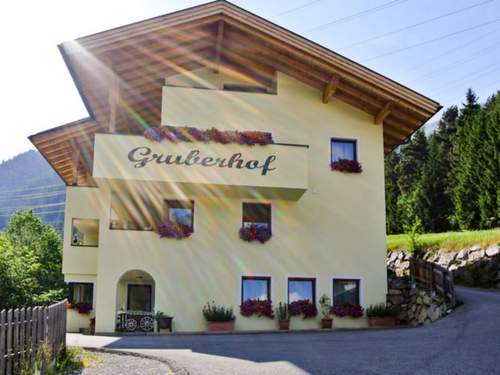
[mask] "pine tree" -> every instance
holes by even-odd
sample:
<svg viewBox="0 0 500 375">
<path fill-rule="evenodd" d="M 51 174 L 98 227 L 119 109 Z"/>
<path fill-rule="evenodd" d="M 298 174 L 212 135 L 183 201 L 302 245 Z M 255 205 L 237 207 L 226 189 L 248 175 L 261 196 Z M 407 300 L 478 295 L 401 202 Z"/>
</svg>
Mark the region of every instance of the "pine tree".
<svg viewBox="0 0 500 375">
<path fill-rule="evenodd" d="M 398 176 L 396 170 L 400 159 L 399 152 L 395 150 L 385 157 L 385 181 L 386 203 L 386 230 L 388 234 L 401 233 L 402 229 L 399 216 L 397 203 L 400 193 L 397 181 Z"/>
<path fill-rule="evenodd" d="M 398 185 L 402 194 L 407 194 L 413 190 L 420 177 L 421 171 L 427 156 L 427 139 L 423 130 L 417 130 L 411 138 L 410 142 L 401 148 L 400 157 L 400 161 L 396 169 L 398 176 Z"/>
<path fill-rule="evenodd" d="M 452 185 L 452 199 L 454 208 L 453 221 L 462 230 L 476 229 L 479 225 L 478 204 L 478 191 L 474 189 L 476 172 L 478 167 L 477 162 L 477 156 L 480 152 L 476 128 L 478 124 L 478 117 L 481 109 L 477 97 L 470 88 L 466 94 L 466 100 L 457 120 L 457 131 L 453 141 L 452 156 L 452 169 L 450 175 L 450 181 Z"/>
<path fill-rule="evenodd" d="M 400 190 L 400 195 L 397 202 L 398 216 L 400 219 L 400 224 L 403 229 L 406 227 L 412 227 L 417 220 L 423 223 L 428 222 L 428 215 L 422 202 L 422 196 L 421 177 L 423 168 L 427 158 L 427 139 L 423 130 L 418 130 L 412 137 L 409 143 L 401 149 L 400 157 L 400 161 L 397 166 L 396 170 L 398 177 L 397 183 Z"/>
<path fill-rule="evenodd" d="M 484 107 L 480 118 L 481 122 L 475 129 L 476 135 L 479 139 L 481 152 L 477 153 L 478 161 L 476 173 L 478 194 L 479 218 L 479 228 L 483 229 L 492 228 L 500 225 L 498 202 L 498 198 L 500 187 L 500 92 L 488 99 Z"/>
</svg>

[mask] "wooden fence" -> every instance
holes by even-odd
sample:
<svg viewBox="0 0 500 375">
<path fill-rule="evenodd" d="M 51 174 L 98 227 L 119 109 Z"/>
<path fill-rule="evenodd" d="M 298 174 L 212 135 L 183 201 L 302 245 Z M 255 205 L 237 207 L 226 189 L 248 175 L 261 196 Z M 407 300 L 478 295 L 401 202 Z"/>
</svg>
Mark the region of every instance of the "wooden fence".
<svg viewBox="0 0 500 375">
<path fill-rule="evenodd" d="M 23 363 L 29 361 L 33 363 L 35 359 L 37 351 L 41 344 L 46 343 L 52 352 L 56 351 L 65 346 L 67 301 L 64 300 L 47 307 L 40 307 L 16 309 L 4 310 L 0 311 L 0 375 L 9 375 L 18 374 Z"/>
<path fill-rule="evenodd" d="M 453 276 L 452 272 L 441 266 L 421 259 L 412 258 L 410 260 L 410 276 L 412 280 L 421 283 L 430 290 L 437 292 L 444 297 L 453 305 L 455 305 L 455 292 Z"/>
</svg>

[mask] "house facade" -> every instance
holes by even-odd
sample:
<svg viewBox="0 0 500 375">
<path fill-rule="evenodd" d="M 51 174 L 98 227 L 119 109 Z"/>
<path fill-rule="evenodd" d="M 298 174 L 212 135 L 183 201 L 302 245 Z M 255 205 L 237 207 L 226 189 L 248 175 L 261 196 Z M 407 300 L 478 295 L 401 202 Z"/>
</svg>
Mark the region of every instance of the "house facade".
<svg viewBox="0 0 500 375">
<path fill-rule="evenodd" d="M 29 137 L 67 184 L 63 268 L 72 307 L 68 312 L 68 331 L 89 327 L 89 320 L 95 317 L 95 332 L 151 328 L 138 320 L 127 327 L 124 317 L 161 311 L 173 317 L 173 331 L 183 332 L 207 330 L 201 308 L 208 302 L 234 307 L 236 330 L 277 330 L 277 319 L 241 315 L 239 306 L 249 299 L 271 300 L 274 305 L 307 299 L 315 306 L 324 293 L 336 304 L 346 303 L 366 306 L 386 300 L 384 171 L 384 154 L 401 143 L 440 108 L 436 102 L 227 2 L 217 1 L 61 44 L 61 53 L 89 112 L 88 118 Z M 334 318 L 334 327 L 357 327 L 366 325 L 366 318 Z M 310 319 L 292 318 L 291 329 L 318 328 L 319 317 Z"/>
</svg>

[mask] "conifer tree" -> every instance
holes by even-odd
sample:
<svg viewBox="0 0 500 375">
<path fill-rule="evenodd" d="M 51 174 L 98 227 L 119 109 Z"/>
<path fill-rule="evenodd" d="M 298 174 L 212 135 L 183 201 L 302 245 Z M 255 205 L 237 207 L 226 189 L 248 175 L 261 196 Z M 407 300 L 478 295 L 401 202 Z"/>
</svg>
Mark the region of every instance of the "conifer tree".
<svg viewBox="0 0 500 375">
<path fill-rule="evenodd" d="M 480 144 L 480 152 L 477 153 L 477 169 L 476 173 L 478 194 L 479 218 L 479 228 L 484 229 L 496 227 L 500 224 L 498 208 L 498 198 L 500 187 L 500 92 L 489 98 L 482 111 L 481 123 L 476 125 L 475 136 L 479 138 Z"/>
<path fill-rule="evenodd" d="M 399 151 L 392 151 L 385 159 L 385 180 L 386 202 L 386 230 L 388 234 L 401 233 L 402 230 L 398 213 L 398 208 L 397 203 L 400 193 L 400 191 L 397 182 L 397 174 L 396 169 L 399 162 Z"/>
<path fill-rule="evenodd" d="M 477 156 L 480 151 L 479 147 L 480 143 L 477 134 L 478 118 L 481 109 L 477 97 L 470 88 L 466 94 L 466 100 L 457 120 L 457 131 L 453 141 L 452 158 L 452 170 L 450 174 L 450 181 L 452 184 L 452 199 L 454 208 L 453 221 L 460 229 L 465 230 L 477 228 L 479 224 L 478 205 L 478 191 L 474 189 L 477 172 Z"/>
</svg>

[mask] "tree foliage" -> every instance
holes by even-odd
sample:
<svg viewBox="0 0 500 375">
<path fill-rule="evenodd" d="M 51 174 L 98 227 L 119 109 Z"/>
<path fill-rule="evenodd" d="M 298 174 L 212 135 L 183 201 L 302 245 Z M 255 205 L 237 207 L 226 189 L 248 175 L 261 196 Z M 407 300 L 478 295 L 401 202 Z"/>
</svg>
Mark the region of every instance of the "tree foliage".
<svg viewBox="0 0 500 375">
<path fill-rule="evenodd" d="M 31 211 L 17 212 L 12 215 L 4 231 L 0 236 L 0 309 L 7 308 L 48 304 L 63 297 L 65 293 L 65 286 L 61 270 L 62 262 L 62 240 L 58 233 L 49 224 L 43 224 L 39 218 Z"/>
<path fill-rule="evenodd" d="M 417 131 L 406 145 L 402 146 L 387 157 L 385 161 L 387 232 L 392 233 L 408 232 L 418 224 L 426 232 L 441 232 L 455 229 L 466 230 L 495 228 L 500 225 L 500 92 L 490 97 L 484 105 L 479 104 L 477 97 L 470 88 L 461 109 L 453 105 L 444 112 L 436 130 L 427 137 L 422 130 Z"/>
</svg>

